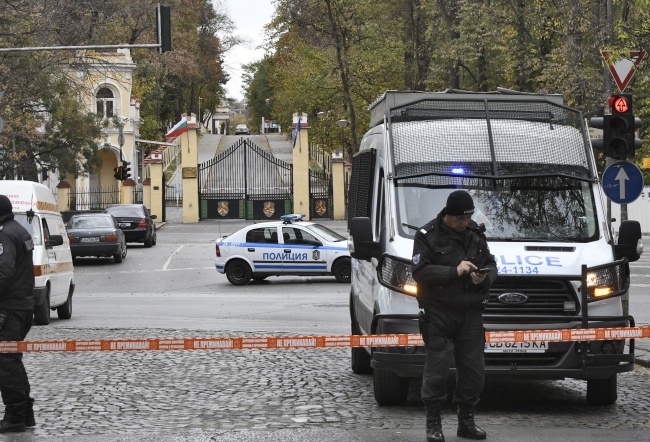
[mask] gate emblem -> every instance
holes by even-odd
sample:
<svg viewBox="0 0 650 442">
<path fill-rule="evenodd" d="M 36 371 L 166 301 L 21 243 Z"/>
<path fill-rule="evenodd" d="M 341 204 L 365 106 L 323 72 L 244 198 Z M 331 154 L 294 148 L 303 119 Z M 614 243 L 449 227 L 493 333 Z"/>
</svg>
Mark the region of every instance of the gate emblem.
<svg viewBox="0 0 650 442">
<path fill-rule="evenodd" d="M 275 203 L 271 201 L 266 201 L 264 202 L 263 211 L 264 215 L 270 218 L 274 215 L 275 211 Z"/>
<path fill-rule="evenodd" d="M 220 216 L 225 217 L 229 212 L 229 202 L 227 201 L 219 201 L 218 203 L 218 207 L 217 211 Z"/>
<path fill-rule="evenodd" d="M 326 200 L 321 199 L 315 201 L 315 210 L 318 216 L 323 216 L 327 211 L 327 204 Z"/>
</svg>

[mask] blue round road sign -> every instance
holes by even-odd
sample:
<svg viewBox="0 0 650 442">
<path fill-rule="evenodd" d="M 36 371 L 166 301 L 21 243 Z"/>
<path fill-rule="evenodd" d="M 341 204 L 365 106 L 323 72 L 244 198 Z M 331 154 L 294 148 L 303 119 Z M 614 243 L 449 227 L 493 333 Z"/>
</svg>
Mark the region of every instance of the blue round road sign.
<svg viewBox="0 0 650 442">
<path fill-rule="evenodd" d="M 642 172 L 635 164 L 625 161 L 619 161 L 612 164 L 605 169 L 602 179 L 602 186 L 606 196 L 614 203 L 623 204 L 627 204 L 636 200 L 642 192 L 644 184 Z"/>
</svg>

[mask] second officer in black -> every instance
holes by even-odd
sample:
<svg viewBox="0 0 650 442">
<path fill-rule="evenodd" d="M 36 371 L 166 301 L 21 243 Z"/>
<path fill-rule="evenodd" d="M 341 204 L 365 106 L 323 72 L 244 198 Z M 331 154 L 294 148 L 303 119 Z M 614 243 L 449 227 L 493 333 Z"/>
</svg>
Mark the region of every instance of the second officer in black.
<svg viewBox="0 0 650 442">
<path fill-rule="evenodd" d="M 474 211 L 474 204 L 469 192 L 458 190 L 450 194 L 445 207 L 436 218 L 421 228 L 415 235 L 412 263 L 413 277 L 418 285 L 418 302 L 421 309 L 420 327 L 426 350 L 426 357 L 421 394 L 426 410 L 426 432 L 428 442 L 444 442 L 441 421 L 441 409 L 447 398 L 447 378 L 453 360 L 457 376 L 453 400 L 458 408 L 458 423 L 457 436 L 472 439 L 486 439 L 486 433 L 474 423 L 474 411 L 484 385 L 484 355 L 485 335 L 482 314 L 489 295 L 490 286 L 497 276 L 496 263 L 488 248 L 483 226 L 478 226 L 471 218 Z"/>
</svg>

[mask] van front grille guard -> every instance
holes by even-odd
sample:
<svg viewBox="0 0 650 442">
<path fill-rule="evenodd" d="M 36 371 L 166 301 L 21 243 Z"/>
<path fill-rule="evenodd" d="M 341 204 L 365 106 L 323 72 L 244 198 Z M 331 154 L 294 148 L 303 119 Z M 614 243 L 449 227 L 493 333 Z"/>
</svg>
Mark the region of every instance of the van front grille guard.
<svg viewBox="0 0 650 442">
<path fill-rule="evenodd" d="M 581 283 L 581 314 L 572 316 L 556 315 L 494 315 L 484 316 L 484 323 L 495 324 L 551 324 L 580 322 L 583 329 L 599 327 L 590 327 L 590 323 L 623 321 L 631 327 L 636 326 L 632 315 L 588 316 L 589 303 L 604 299 L 621 296 L 629 290 L 630 281 L 629 264 L 626 257 L 618 261 L 593 267 L 582 266 Z M 377 267 L 378 281 L 384 286 L 394 291 L 408 296 L 415 297 L 417 293 L 417 285 L 411 274 L 411 261 L 403 258 L 393 256 L 385 253 L 380 258 Z M 371 324 L 371 334 L 375 334 L 380 320 L 419 320 L 419 314 L 388 314 L 380 313 L 373 316 Z M 621 361 L 634 362 L 634 339 L 630 339 L 630 348 L 629 355 L 621 355 Z M 578 350 L 580 354 L 587 354 L 588 341 L 579 341 Z"/>
</svg>

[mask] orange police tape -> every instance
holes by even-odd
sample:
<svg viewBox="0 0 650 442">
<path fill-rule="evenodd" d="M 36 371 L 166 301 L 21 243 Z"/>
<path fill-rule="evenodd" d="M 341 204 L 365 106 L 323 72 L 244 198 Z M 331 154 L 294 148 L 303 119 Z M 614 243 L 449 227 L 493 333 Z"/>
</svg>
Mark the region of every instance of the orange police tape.
<svg viewBox="0 0 650 442">
<path fill-rule="evenodd" d="M 135 339 L 28 341 L 20 342 L 12 341 L 0 342 L 0 352 L 6 353 L 27 352 L 92 352 L 115 351 L 154 351 L 177 350 L 227 350 L 272 349 L 323 348 L 415 346 L 422 346 L 423 342 L 419 334 L 385 334 L 381 335 L 359 336 L 355 335 L 327 336 L 256 337 L 246 338 L 237 337 L 231 338 L 169 338 Z M 495 332 L 486 332 L 486 343 L 553 342 L 615 340 L 650 338 L 650 326 L 633 327 L 584 329 L 499 331 Z"/>
</svg>

